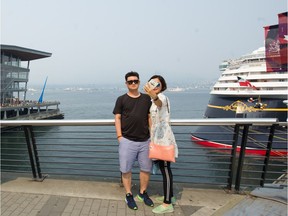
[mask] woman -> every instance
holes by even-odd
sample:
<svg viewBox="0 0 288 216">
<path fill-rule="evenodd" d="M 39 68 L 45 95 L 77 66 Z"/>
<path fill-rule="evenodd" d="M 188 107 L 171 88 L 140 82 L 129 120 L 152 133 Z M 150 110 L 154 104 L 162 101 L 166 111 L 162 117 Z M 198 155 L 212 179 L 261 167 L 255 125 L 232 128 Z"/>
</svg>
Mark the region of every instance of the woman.
<svg viewBox="0 0 288 216">
<path fill-rule="evenodd" d="M 165 80 L 161 75 L 155 75 L 150 78 L 148 82 L 144 87 L 145 92 L 152 98 L 152 104 L 150 110 L 150 114 L 152 122 L 150 133 L 152 142 L 162 145 L 175 145 L 175 157 L 178 158 L 178 150 L 174 135 L 170 126 L 170 110 L 169 99 L 163 93 L 167 88 Z M 162 198 L 163 203 L 157 207 L 152 210 L 153 213 L 159 214 L 173 212 L 174 210 L 171 199 L 175 202 L 173 195 L 173 176 L 170 165 L 172 163 L 167 161 L 158 160 L 153 163 L 158 163 L 163 179 L 164 198 Z"/>
</svg>

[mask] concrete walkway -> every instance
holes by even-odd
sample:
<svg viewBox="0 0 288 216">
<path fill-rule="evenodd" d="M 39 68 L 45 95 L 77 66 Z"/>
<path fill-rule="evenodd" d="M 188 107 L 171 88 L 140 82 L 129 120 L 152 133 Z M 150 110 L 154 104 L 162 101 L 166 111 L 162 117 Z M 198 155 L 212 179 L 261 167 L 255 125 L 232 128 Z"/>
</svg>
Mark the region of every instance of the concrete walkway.
<svg viewBox="0 0 288 216">
<path fill-rule="evenodd" d="M 34 181 L 30 178 L 26 177 L 17 177 L 17 178 L 6 180 L 1 184 L 1 216 L 31 216 L 35 215 L 40 216 L 77 216 L 96 215 L 100 216 L 153 215 L 151 207 L 146 206 L 142 203 L 138 202 L 138 211 L 129 209 L 124 202 L 124 188 L 117 183 L 102 182 L 59 179 L 52 179 L 48 178 L 41 182 Z M 174 184 L 174 189 L 177 200 L 174 213 L 164 214 L 166 216 L 208 216 L 212 215 L 216 216 L 249 215 L 287 215 L 287 198 L 285 202 L 285 190 L 287 195 L 287 185 L 282 192 L 284 198 L 281 202 L 269 198 L 269 200 L 258 197 L 252 194 L 242 195 L 227 192 L 222 189 L 205 189 L 186 187 L 179 184 Z M 163 184 L 151 181 L 148 192 L 150 196 L 154 201 L 156 206 L 155 198 L 161 194 Z M 133 194 L 137 195 L 138 185 L 133 185 Z M 273 211 L 267 211 L 268 207 L 273 209 Z M 260 193 L 256 191 L 256 195 Z M 263 206 L 267 208 L 261 209 Z"/>
<path fill-rule="evenodd" d="M 37 182 L 30 179 L 32 178 L 20 178 L 5 182 L 1 186 L 1 206 L 1 216 L 22 216 L 26 215 L 33 216 L 33 215 L 46 216 L 91 215 L 107 216 L 144 215 L 153 215 L 152 208 L 144 205 L 143 203 L 137 202 L 138 206 L 138 211 L 131 210 L 127 207 L 124 201 L 124 189 L 117 183 L 112 183 L 89 181 L 51 179 L 47 178 L 42 182 Z M 223 207 L 228 205 L 235 206 L 233 205 L 241 200 L 246 196 L 234 194 L 227 194 L 224 190 L 218 189 L 198 189 L 181 187 L 175 183 L 175 188 L 177 200 L 174 213 L 164 215 L 169 215 L 186 216 L 190 215 L 197 216 L 208 216 L 213 214 Z M 151 198 L 155 201 L 155 198 L 161 194 L 162 187 L 160 183 L 151 183 L 148 192 Z M 138 188 L 136 184 L 133 188 L 135 196 L 137 193 Z"/>
</svg>

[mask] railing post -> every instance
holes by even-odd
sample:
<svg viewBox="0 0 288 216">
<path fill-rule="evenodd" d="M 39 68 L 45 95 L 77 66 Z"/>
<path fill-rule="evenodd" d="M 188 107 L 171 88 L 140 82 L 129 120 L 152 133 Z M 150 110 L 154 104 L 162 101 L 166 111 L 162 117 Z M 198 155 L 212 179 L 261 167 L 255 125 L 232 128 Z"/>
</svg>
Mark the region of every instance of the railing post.
<svg viewBox="0 0 288 216">
<path fill-rule="evenodd" d="M 234 132 L 233 139 L 232 147 L 230 160 L 229 171 L 228 176 L 229 176 L 227 184 L 227 189 L 230 190 L 232 189 L 233 178 L 234 174 L 234 170 L 236 158 L 237 146 L 238 145 L 239 129 L 240 126 L 237 123 L 234 128 Z"/>
<path fill-rule="evenodd" d="M 27 126 L 23 126 L 23 128 L 26 140 L 27 147 L 30 161 L 30 164 L 32 172 L 33 178 L 35 179 L 37 178 L 35 164 L 32 150 L 31 139 L 31 134 L 28 127 Z"/>
<path fill-rule="evenodd" d="M 23 126 L 26 139 L 27 146 L 29 154 L 30 162 L 32 170 L 34 180 L 39 181 L 43 181 L 46 176 L 43 177 L 42 174 L 41 170 L 40 165 L 37 148 L 35 139 L 32 126 Z"/>
<path fill-rule="evenodd" d="M 239 156 L 237 172 L 236 176 L 235 189 L 238 193 L 240 189 L 241 178 L 243 166 L 245 154 L 245 152 L 247 141 L 249 128 L 249 124 L 245 124 L 244 127 L 242 137 L 241 143 L 241 147 Z"/>
<path fill-rule="evenodd" d="M 119 182 L 120 187 L 124 187 L 123 182 L 122 176 L 122 172 L 120 170 L 120 184 Z"/>
<path fill-rule="evenodd" d="M 272 147 L 274 134 L 275 133 L 275 129 L 276 125 L 274 124 L 273 124 L 270 129 L 270 131 L 269 135 L 266 149 L 266 153 L 264 161 L 264 165 L 263 166 L 261 178 L 260 185 L 262 187 L 264 186 L 265 178 L 266 180 L 266 175 L 268 168 L 269 161 L 270 159 L 270 155 Z"/>
</svg>

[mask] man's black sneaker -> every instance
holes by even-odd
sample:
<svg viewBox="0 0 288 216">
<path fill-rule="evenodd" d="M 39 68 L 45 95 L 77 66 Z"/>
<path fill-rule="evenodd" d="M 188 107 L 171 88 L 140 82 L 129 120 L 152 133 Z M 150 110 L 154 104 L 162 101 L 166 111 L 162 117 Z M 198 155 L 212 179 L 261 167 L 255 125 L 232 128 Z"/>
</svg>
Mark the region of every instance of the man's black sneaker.
<svg viewBox="0 0 288 216">
<path fill-rule="evenodd" d="M 137 197 L 139 200 L 139 201 L 143 202 L 144 200 L 144 203 L 148 206 L 153 207 L 154 205 L 153 201 L 150 199 L 146 191 L 144 191 L 142 195 L 139 191 L 139 195 L 138 193 Z"/>
<path fill-rule="evenodd" d="M 136 204 L 132 194 L 128 193 L 126 195 L 125 201 L 127 204 L 127 205 L 130 209 L 137 210 L 138 208 L 138 206 Z"/>
</svg>

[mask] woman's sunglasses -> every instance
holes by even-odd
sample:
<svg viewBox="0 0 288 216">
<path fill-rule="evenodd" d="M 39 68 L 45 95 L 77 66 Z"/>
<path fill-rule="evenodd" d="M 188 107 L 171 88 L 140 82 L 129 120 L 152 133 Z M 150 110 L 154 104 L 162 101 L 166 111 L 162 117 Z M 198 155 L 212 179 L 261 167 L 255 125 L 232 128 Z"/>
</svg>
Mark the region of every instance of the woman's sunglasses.
<svg viewBox="0 0 288 216">
<path fill-rule="evenodd" d="M 159 82 L 155 87 L 155 88 L 159 88 L 161 85 Z"/>
<path fill-rule="evenodd" d="M 134 84 L 138 84 L 139 82 L 139 80 L 128 80 L 130 81 L 125 81 L 130 85 L 132 85 L 134 82 Z"/>
</svg>

